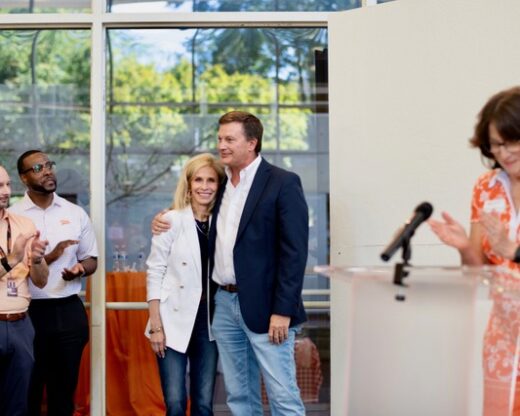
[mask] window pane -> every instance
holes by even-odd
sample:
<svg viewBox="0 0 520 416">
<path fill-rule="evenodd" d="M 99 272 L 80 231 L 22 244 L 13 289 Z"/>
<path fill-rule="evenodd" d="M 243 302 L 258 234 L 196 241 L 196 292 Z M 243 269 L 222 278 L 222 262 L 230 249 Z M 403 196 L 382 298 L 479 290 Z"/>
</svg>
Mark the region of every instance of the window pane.
<svg viewBox="0 0 520 416">
<path fill-rule="evenodd" d="M 254 12 L 284 11 L 301 12 L 338 11 L 351 9 L 361 6 L 361 0 L 174 0 L 176 1 L 168 0 L 107 0 L 107 7 L 108 11 L 117 12 L 228 12 L 240 11 L 245 12 Z"/>
<path fill-rule="evenodd" d="M 0 3 L 0 13 L 60 13 L 83 12 L 89 12 L 91 9 L 91 0 L 2 0 Z"/>
<path fill-rule="evenodd" d="M 232 109 L 251 111 L 262 119 L 265 129 L 262 154 L 274 163 L 300 173 L 307 193 L 328 193 L 327 139 L 327 112 L 317 112 L 318 87 L 315 80 L 315 50 L 326 47 L 326 30 L 317 28 L 307 29 L 246 29 L 113 29 L 108 32 L 108 63 L 107 201 L 109 219 L 108 244 L 125 244 L 125 251 L 134 258 L 128 258 L 131 267 L 144 240 L 148 249 L 148 224 L 141 230 L 134 230 L 136 242 L 129 238 L 126 225 L 119 226 L 125 212 L 140 218 L 170 205 L 175 184 L 183 164 L 193 153 L 215 149 L 217 120 L 223 113 Z M 142 205 L 146 212 L 139 212 L 138 205 Z M 328 258 L 321 256 L 320 262 L 326 262 Z"/>
<path fill-rule="evenodd" d="M 0 146 L 3 150 L 0 154 L 0 162 L 6 166 L 13 178 L 13 194 L 18 195 L 23 194 L 23 187 L 16 177 L 16 159 L 23 152 L 30 149 L 41 149 L 50 154 L 57 163 L 57 172 L 60 194 L 68 194 L 81 205 L 88 209 L 89 200 L 90 92 L 90 32 L 86 30 L 31 30 L 9 31 L 0 31 Z"/>
<path fill-rule="evenodd" d="M 0 30 L 0 165 L 4 166 L 10 174 L 12 186 L 11 204 L 23 196 L 25 189 L 18 177 L 16 163 L 19 156 L 27 150 L 40 149 L 47 153 L 50 159 L 56 162 L 57 191 L 59 195 L 89 210 L 90 168 L 90 94 L 90 32 L 86 30 Z M 88 387 L 88 372 L 82 372 L 82 379 Z M 40 230 L 44 239 L 52 230 Z"/>
<path fill-rule="evenodd" d="M 305 289 L 328 289 L 328 281 L 312 273 L 312 265 L 328 263 L 328 145 L 327 30 L 320 28 L 277 29 L 267 28 L 216 29 L 110 29 L 107 34 L 107 223 L 106 260 L 112 285 L 131 280 L 135 290 L 119 301 L 136 300 L 133 296 L 139 292 L 141 301 L 145 300 L 145 280 L 143 259 L 150 251 L 150 221 L 158 211 L 171 205 L 173 192 L 183 165 L 190 156 L 198 152 L 215 150 L 218 117 L 232 109 L 248 110 L 259 116 L 265 127 L 262 154 L 270 162 L 298 173 L 302 179 L 310 213 L 310 233 L 309 256 Z M 319 357 L 312 374 L 312 387 L 304 392 L 306 401 L 327 410 L 330 400 L 328 308 L 318 310 L 309 308 L 309 320 L 305 327 L 305 345 Z M 216 410 L 224 406 L 224 388 L 219 375 Z M 108 394 L 108 406 L 114 414 L 123 414 L 125 409 L 112 407 L 119 405 Z M 143 337 L 143 348 L 150 348 L 142 333 L 142 325 L 135 329 L 134 338 Z M 323 294 L 306 295 L 305 300 L 327 301 Z M 113 385 L 118 374 L 108 372 L 107 385 Z M 157 397 L 146 398 L 146 403 L 161 403 L 160 390 Z M 116 319 L 106 336 L 117 334 Z M 158 377 L 157 370 L 145 370 Z M 131 397 L 133 403 L 141 398 Z"/>
</svg>

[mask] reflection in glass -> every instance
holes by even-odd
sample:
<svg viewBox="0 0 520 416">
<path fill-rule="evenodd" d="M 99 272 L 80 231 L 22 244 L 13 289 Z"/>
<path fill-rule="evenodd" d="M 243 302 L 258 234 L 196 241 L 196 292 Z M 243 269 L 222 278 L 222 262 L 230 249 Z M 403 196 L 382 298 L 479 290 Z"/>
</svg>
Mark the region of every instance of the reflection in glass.
<svg viewBox="0 0 520 416">
<path fill-rule="evenodd" d="M 107 10 L 114 12 L 268 12 L 273 11 L 302 12 L 340 11 L 360 7 L 361 5 L 361 0 L 174 0 L 161 0 L 157 1 L 145 0 L 107 0 Z"/>
<path fill-rule="evenodd" d="M 89 12 L 91 9 L 91 0 L 2 0 L 0 3 L 0 13 L 62 13 Z"/>
<path fill-rule="evenodd" d="M 267 28 L 227 29 L 110 29 L 107 33 L 107 175 L 106 182 L 107 222 L 106 261 L 108 270 L 123 272 L 144 270 L 142 258 L 149 253 L 151 219 L 158 211 L 171 205 L 172 197 L 181 168 L 190 156 L 198 152 L 215 150 L 218 117 L 227 111 L 237 109 L 253 112 L 260 117 L 265 127 L 262 155 L 270 162 L 298 173 L 302 179 L 310 212 L 309 273 L 306 277 L 305 288 L 328 288 L 328 281 L 312 273 L 313 265 L 328 263 L 328 145 L 327 30 L 320 28 L 277 29 Z M 329 364 L 329 318 L 327 309 L 311 311 L 302 337 L 309 336 L 303 345 L 318 354 L 323 380 L 312 398 L 327 407 L 330 399 Z M 324 300 L 322 294 L 309 296 L 304 300 Z M 222 405 L 224 399 L 223 389 L 217 395 L 218 405 Z"/>
</svg>

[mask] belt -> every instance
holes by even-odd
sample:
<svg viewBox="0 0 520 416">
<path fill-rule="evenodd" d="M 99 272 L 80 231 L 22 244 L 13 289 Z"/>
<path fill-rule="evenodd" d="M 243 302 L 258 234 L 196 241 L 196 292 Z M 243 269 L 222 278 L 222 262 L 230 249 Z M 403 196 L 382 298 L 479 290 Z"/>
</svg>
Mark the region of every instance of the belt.
<svg viewBox="0 0 520 416">
<path fill-rule="evenodd" d="M 17 321 L 21 319 L 25 318 L 26 314 L 25 312 L 20 312 L 22 313 L 14 313 L 0 314 L 0 321 L 8 321 L 12 322 L 13 321 Z"/>
<path fill-rule="evenodd" d="M 238 291 L 238 286 L 233 284 L 228 284 L 226 285 L 222 285 L 218 287 L 223 290 L 232 293 L 237 293 Z"/>
</svg>

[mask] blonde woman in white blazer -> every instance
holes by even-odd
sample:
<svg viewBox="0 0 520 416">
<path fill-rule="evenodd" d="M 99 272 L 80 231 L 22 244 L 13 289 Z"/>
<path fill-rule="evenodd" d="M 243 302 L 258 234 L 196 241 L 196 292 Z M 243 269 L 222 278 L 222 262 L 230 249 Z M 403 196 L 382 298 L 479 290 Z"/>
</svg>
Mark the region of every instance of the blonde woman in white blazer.
<svg viewBox="0 0 520 416">
<path fill-rule="evenodd" d="M 149 304 L 149 319 L 145 334 L 149 337 L 151 346 L 157 357 L 167 416 L 185 416 L 187 407 L 186 374 L 188 361 L 190 370 L 191 416 L 213 416 L 212 404 L 218 354 L 215 343 L 211 335 L 209 321 L 211 281 L 208 277 L 208 240 L 210 213 L 215 201 L 219 185 L 224 177 L 224 170 L 220 162 L 210 154 L 206 153 L 195 156 L 186 163 L 177 186 L 172 210 L 163 215 L 172 223 L 169 230 L 152 238 L 151 252 L 147 260 L 147 300 Z"/>
</svg>

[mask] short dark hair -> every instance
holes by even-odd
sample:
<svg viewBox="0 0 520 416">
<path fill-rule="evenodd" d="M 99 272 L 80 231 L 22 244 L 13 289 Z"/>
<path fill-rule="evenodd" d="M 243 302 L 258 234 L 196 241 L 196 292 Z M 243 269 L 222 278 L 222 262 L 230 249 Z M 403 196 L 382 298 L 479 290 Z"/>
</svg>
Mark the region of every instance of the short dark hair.
<svg viewBox="0 0 520 416">
<path fill-rule="evenodd" d="M 254 115 L 250 113 L 242 111 L 232 111 L 227 113 L 220 117 L 219 121 L 219 125 L 228 124 L 233 122 L 237 122 L 242 124 L 246 138 L 249 141 L 255 139 L 258 141 L 255 147 L 255 153 L 257 154 L 261 151 L 262 143 L 263 130 L 263 126 L 260 120 Z"/>
<path fill-rule="evenodd" d="M 480 111 L 473 138 L 470 139 L 470 144 L 474 147 L 479 148 L 482 156 L 493 161 L 495 167 L 500 167 L 494 156 L 491 152 L 489 133 L 489 125 L 493 123 L 501 137 L 506 141 L 511 142 L 515 142 L 520 141 L 520 87 L 518 86 L 499 92 L 491 97 Z"/>
<path fill-rule="evenodd" d="M 25 152 L 20 156 L 19 157 L 17 161 L 17 170 L 19 175 L 23 174 L 24 168 L 24 160 L 31 155 L 37 153 L 44 153 L 43 151 L 36 149 L 32 149 L 34 150 L 29 150 Z"/>
</svg>

